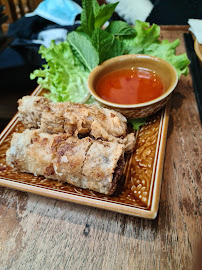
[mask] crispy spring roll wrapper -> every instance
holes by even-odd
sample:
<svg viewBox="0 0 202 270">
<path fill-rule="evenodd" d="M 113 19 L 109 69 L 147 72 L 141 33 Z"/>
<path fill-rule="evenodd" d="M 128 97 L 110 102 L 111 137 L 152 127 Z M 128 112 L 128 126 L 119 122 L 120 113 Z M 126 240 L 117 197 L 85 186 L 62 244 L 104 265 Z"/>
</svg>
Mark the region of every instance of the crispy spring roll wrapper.
<svg viewBox="0 0 202 270">
<path fill-rule="evenodd" d="M 40 128 L 41 132 L 54 134 L 61 133 L 65 133 L 69 136 L 88 135 L 96 139 L 100 139 L 111 142 L 115 141 L 125 145 L 125 151 L 129 152 L 134 149 L 135 141 L 134 133 L 127 134 L 127 119 L 121 114 L 115 111 L 104 108 L 100 108 L 95 105 L 87 105 L 75 103 L 53 103 L 49 102 L 48 105 L 43 102 L 44 97 L 35 97 L 26 96 L 19 100 L 19 105 L 18 109 L 20 113 L 20 119 L 26 128 L 34 128 Z M 37 108 L 36 103 L 30 112 L 30 104 L 29 99 L 37 98 L 36 99 L 39 104 L 43 103 L 44 107 Z M 35 109 L 37 112 L 41 110 L 41 121 L 39 120 L 38 113 L 34 113 Z M 35 124 L 33 118 L 37 114 L 37 118 Z M 39 103 L 40 98 L 43 100 Z"/>
<path fill-rule="evenodd" d="M 37 128 L 39 127 L 41 123 L 41 119 L 42 111 L 49 105 L 50 101 L 50 100 L 44 97 L 26 96 L 18 101 L 19 106 L 18 107 L 18 108 L 20 119 L 23 123 L 26 128 Z"/>
<path fill-rule="evenodd" d="M 37 130 L 30 130 L 26 129 L 23 133 L 14 133 L 11 143 L 11 147 L 7 151 L 6 156 L 7 164 L 24 172 L 32 173 L 36 175 L 42 175 L 48 178 L 65 182 L 86 189 L 92 190 L 109 195 L 115 191 L 117 184 L 123 172 L 125 163 L 124 160 L 124 145 L 114 142 L 106 142 L 94 140 L 90 137 L 86 137 L 81 139 L 63 134 L 58 135 L 54 134 L 42 133 Z"/>
<path fill-rule="evenodd" d="M 95 138 L 101 137 L 105 136 L 104 132 L 110 135 L 117 137 L 126 136 L 127 125 L 127 121 L 125 117 L 121 114 L 115 111 L 104 108 L 100 108 L 95 105 L 87 105 L 75 103 L 65 102 L 52 103 L 46 97 L 40 97 L 26 96 L 18 101 L 19 105 L 18 109 L 20 114 L 20 120 L 22 121 L 26 128 L 29 128 L 33 122 L 33 128 L 41 128 L 41 131 L 50 133 L 54 134 L 59 133 L 66 133 L 72 135 L 75 133 L 82 133 L 84 134 L 92 132 Z M 34 116 L 37 116 L 35 121 L 30 121 L 30 116 L 34 120 Z M 39 116 L 39 110 L 42 113 Z"/>
</svg>

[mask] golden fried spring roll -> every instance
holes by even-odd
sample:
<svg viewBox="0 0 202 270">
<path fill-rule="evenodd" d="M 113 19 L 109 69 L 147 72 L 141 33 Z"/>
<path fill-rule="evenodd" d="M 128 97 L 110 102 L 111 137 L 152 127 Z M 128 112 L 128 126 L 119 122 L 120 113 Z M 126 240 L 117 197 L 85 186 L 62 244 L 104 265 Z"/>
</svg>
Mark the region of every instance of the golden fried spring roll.
<svg viewBox="0 0 202 270">
<path fill-rule="evenodd" d="M 48 99 L 44 97 L 26 96 L 19 100 L 18 101 L 18 105 L 19 103 L 18 109 L 19 113 L 19 117 L 22 121 L 25 127 L 30 129 L 31 128 L 37 128 L 39 127 L 41 123 L 41 119 L 42 111 L 48 106 L 50 102 L 49 99 Z"/>
<path fill-rule="evenodd" d="M 11 146 L 6 155 L 7 164 L 20 170 L 25 172 L 32 173 L 36 175 L 42 175 L 48 178 L 66 182 L 82 188 L 89 189 L 108 195 L 112 194 L 115 190 L 118 182 L 123 172 L 124 166 L 124 145 L 114 142 L 109 142 L 97 141 L 87 137 L 80 139 L 76 137 L 70 137 L 66 134 L 62 134 L 58 135 L 54 134 L 42 133 L 37 130 L 27 130 L 22 133 L 14 133 L 11 143 Z"/>
<path fill-rule="evenodd" d="M 19 105 L 18 109 L 20 113 L 19 116 L 26 128 L 30 128 L 26 125 L 30 125 L 35 121 L 30 121 L 30 117 L 34 118 L 35 115 L 36 117 L 34 128 L 39 127 L 43 132 L 58 133 L 69 133 L 70 129 L 72 134 L 73 132 L 82 133 L 90 133 L 92 128 L 95 135 L 95 138 L 102 135 L 101 131 L 99 134 L 99 129 L 103 129 L 110 135 L 117 137 L 126 136 L 127 125 L 127 121 L 125 117 L 121 114 L 115 111 L 104 108 L 100 108 L 95 105 L 87 105 L 75 103 L 65 102 L 51 103 L 47 98 L 43 97 L 24 96 L 23 98 L 18 101 Z M 58 130 L 59 125 L 62 127 Z M 45 103 L 45 107 L 41 105 Z M 39 110 L 41 114 L 39 118 Z"/>
<path fill-rule="evenodd" d="M 135 142 L 135 138 L 134 133 L 127 134 L 127 119 L 121 114 L 115 111 L 104 108 L 100 108 L 95 105 L 88 105 L 73 103 L 50 103 L 42 109 L 40 106 L 41 114 L 41 121 L 37 116 L 36 123 L 38 124 L 33 124 L 33 118 L 30 122 L 30 118 L 37 114 L 38 117 L 38 113 L 33 113 L 34 110 L 38 111 L 35 104 L 34 108 L 30 111 L 29 102 L 29 96 L 26 96 L 19 100 L 19 104 L 20 120 L 22 121 L 26 128 L 32 128 L 32 126 L 35 128 L 40 128 L 41 132 L 49 133 L 54 134 L 61 133 L 65 133 L 69 136 L 76 136 L 80 135 L 85 136 L 90 136 L 96 139 L 100 139 L 106 141 L 115 141 L 125 145 L 125 151 L 129 152 L 134 149 Z M 35 97 L 38 101 L 39 98 L 40 97 Z M 29 115 L 29 111 L 32 115 L 32 116 Z M 34 97 L 30 97 L 33 99 Z"/>
</svg>

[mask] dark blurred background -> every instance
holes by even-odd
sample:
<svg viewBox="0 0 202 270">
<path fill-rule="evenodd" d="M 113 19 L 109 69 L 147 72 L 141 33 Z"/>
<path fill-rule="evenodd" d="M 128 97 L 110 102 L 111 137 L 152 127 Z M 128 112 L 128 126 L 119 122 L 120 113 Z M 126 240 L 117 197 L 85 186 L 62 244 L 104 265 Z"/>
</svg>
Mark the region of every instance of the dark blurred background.
<svg viewBox="0 0 202 270">
<path fill-rule="evenodd" d="M 61 26 L 54 23 L 39 16 L 25 17 L 24 15 L 32 11 L 37 7 L 41 0 L 0 0 L 0 131 L 3 129 L 17 111 L 17 100 L 24 95 L 31 94 L 37 85 L 36 81 L 30 80 L 30 73 L 41 66 L 43 62 L 38 54 L 39 44 L 33 44 L 32 40 L 36 38 L 38 33 L 43 30 L 61 27 Z M 155 5 L 145 21 L 162 25 L 186 25 L 189 18 L 202 19 L 202 0 L 151 0 L 150 2 Z M 118 13 L 114 13 L 112 20 L 125 20 Z M 74 30 L 77 25 L 66 26 L 62 26 L 69 31 Z M 73 1 L 82 6 L 82 1 L 80 0 Z M 98 0 L 100 4 L 106 3 L 106 0 Z M 76 20 L 80 20 L 80 15 L 77 15 Z M 132 2 L 135 9 L 135 3 L 137 0 Z"/>
</svg>

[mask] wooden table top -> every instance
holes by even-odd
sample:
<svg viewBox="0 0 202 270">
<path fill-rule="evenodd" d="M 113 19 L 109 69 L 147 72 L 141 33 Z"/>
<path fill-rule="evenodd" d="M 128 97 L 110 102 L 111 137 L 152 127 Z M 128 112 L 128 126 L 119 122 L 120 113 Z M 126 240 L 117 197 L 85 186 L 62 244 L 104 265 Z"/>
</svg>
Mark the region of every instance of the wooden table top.
<svg viewBox="0 0 202 270">
<path fill-rule="evenodd" d="M 148 220 L 66 202 L 0 187 L 0 270 L 9 269 L 19 270 L 36 269 L 88 269 L 101 269 L 105 270 L 132 269 L 173 269 L 191 269 L 198 259 L 197 254 L 202 253 L 201 214 L 201 141 L 202 136 L 201 127 L 195 96 L 193 89 L 191 75 L 181 78 L 175 91 L 172 96 L 170 116 L 167 139 L 159 212 L 156 220 Z M 181 39 L 181 44 L 177 49 L 177 53 L 185 53 L 183 34 L 187 28 L 179 26 L 163 26 L 161 36 L 171 41 L 177 38 Z M 193 269 L 202 269 L 195 266 Z"/>
</svg>

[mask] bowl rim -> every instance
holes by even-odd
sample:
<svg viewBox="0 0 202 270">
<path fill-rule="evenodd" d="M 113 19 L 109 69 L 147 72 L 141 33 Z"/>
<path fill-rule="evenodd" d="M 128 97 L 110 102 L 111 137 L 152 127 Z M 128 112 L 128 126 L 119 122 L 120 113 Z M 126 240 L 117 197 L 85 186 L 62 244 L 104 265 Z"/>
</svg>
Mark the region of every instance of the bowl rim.
<svg viewBox="0 0 202 270">
<path fill-rule="evenodd" d="M 91 94 L 95 99 L 101 103 L 112 107 L 120 108 L 136 108 L 143 107 L 154 104 L 164 99 L 172 93 L 172 92 L 175 88 L 178 82 L 178 75 L 176 70 L 174 66 L 172 65 L 167 61 L 158 57 L 144 54 L 126 54 L 128 55 L 123 55 L 111 58 L 105 61 L 101 64 L 95 67 L 91 72 L 88 77 L 87 81 L 88 89 Z M 173 84 L 167 91 L 158 97 L 149 101 L 141 103 L 133 104 L 124 104 L 114 103 L 106 100 L 102 98 L 97 94 L 95 90 L 92 90 L 89 84 L 92 76 L 97 73 L 105 67 L 110 63 L 116 61 L 116 60 L 121 61 L 123 61 L 129 57 L 130 55 L 130 58 L 139 59 L 151 59 L 152 61 L 156 61 L 161 62 L 167 65 L 173 72 L 175 76 Z"/>
<path fill-rule="evenodd" d="M 194 44 L 194 48 L 197 55 L 201 62 L 202 60 L 202 56 L 201 52 L 199 48 L 201 46 L 202 48 L 202 44 L 198 44 L 200 43 L 196 40 L 198 39 L 195 39 Z"/>
</svg>

